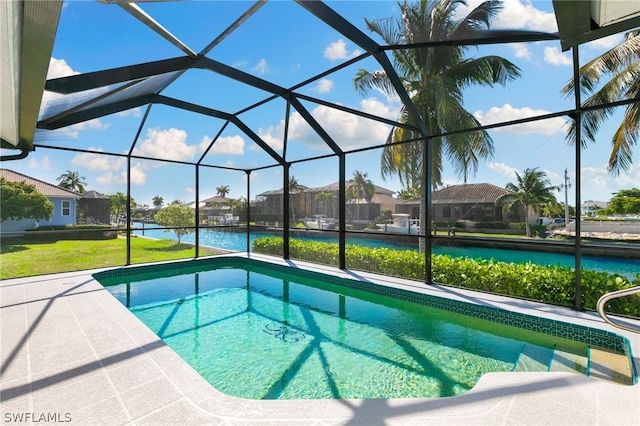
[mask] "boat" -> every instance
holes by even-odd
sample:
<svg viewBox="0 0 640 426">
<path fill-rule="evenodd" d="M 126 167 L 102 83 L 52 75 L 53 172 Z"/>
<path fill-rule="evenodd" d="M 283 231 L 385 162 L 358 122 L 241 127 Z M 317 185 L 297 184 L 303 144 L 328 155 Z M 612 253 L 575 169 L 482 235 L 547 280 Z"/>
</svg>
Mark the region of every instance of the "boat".
<svg viewBox="0 0 640 426">
<path fill-rule="evenodd" d="M 235 216 L 231 213 L 227 213 L 222 216 L 209 216 L 208 218 L 209 222 L 217 225 L 228 226 L 235 226 L 239 224 L 239 216 Z"/>
<path fill-rule="evenodd" d="M 397 214 L 392 214 L 392 218 L 386 223 L 380 224 L 376 224 L 378 229 L 384 232 L 398 233 L 411 234 L 418 234 L 419 230 L 418 219 L 410 219 L 409 214 L 403 213 L 395 213 Z"/>
<path fill-rule="evenodd" d="M 315 215 L 311 218 L 306 218 L 302 220 L 305 226 L 309 229 L 327 230 L 335 228 L 335 224 L 336 220 L 333 218 L 328 218 L 324 215 Z"/>
</svg>

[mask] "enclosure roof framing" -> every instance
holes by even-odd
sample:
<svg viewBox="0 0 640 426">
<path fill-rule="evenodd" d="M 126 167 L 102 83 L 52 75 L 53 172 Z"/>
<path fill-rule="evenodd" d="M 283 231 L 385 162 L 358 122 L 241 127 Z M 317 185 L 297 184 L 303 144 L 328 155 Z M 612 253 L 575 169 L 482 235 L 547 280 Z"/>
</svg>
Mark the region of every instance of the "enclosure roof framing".
<svg viewBox="0 0 640 426">
<path fill-rule="evenodd" d="M 396 127 L 405 127 L 429 139 L 427 129 L 387 55 L 394 50 L 450 45 L 471 45 L 559 40 L 565 50 L 590 40 L 640 26 L 640 3 L 635 1 L 587 0 L 564 1 L 553 0 L 559 34 L 505 30 L 478 31 L 462 39 L 420 43 L 413 45 L 380 45 L 346 18 L 321 1 L 294 0 L 300 7 L 366 52 L 287 87 L 206 56 L 262 8 L 266 1 L 255 1 L 245 9 L 198 52 L 163 26 L 137 4 L 145 1 L 99 0 L 106 7 L 121 7 L 156 34 L 180 50 L 184 55 L 46 80 L 62 7 L 63 0 L 39 1 L 20 1 L 0 2 L 0 21 L 8 36 L 0 38 L 1 70 L 1 148 L 34 151 L 36 129 L 53 130 L 145 105 L 159 104 L 219 119 L 223 126 L 231 122 L 273 159 L 276 164 L 283 165 L 291 162 L 259 136 L 258 130 L 251 127 L 240 115 L 278 98 L 287 103 L 287 115 L 292 106 L 335 155 L 343 155 L 347 150 L 325 130 L 301 100 Z M 415 127 L 299 92 L 302 87 L 368 58 L 374 58 L 387 75 Z M 239 110 L 227 111 L 162 94 L 188 71 L 196 69 L 205 70 L 238 84 L 264 93 L 264 97 Z M 42 100 L 45 91 L 56 94 L 56 101 L 46 104 Z M 202 164 L 203 156 L 192 162 Z"/>
</svg>

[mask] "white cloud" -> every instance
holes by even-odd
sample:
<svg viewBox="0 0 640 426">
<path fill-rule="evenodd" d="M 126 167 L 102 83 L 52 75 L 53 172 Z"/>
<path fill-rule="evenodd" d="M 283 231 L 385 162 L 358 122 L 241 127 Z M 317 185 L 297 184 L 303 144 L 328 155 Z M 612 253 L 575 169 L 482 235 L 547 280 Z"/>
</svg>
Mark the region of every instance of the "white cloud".
<svg viewBox="0 0 640 426">
<path fill-rule="evenodd" d="M 334 85 L 333 81 L 329 79 L 324 78 L 319 81 L 318 80 L 317 86 L 316 88 L 318 93 L 327 93 L 332 89 Z"/>
<path fill-rule="evenodd" d="M 487 166 L 489 169 L 503 176 L 511 178 L 515 178 L 515 174 L 519 170 L 504 163 L 489 162 Z"/>
<path fill-rule="evenodd" d="M 608 172 L 606 163 L 599 166 L 582 167 L 581 174 L 582 200 L 609 201 L 614 193 L 624 189 L 638 188 L 640 180 L 640 164 L 634 164 L 631 168 L 628 173 L 622 173 L 618 176 L 613 176 Z"/>
<path fill-rule="evenodd" d="M 311 114 L 327 133 L 342 149 L 347 150 L 384 143 L 390 131 L 390 126 L 352 114 L 324 106 L 318 106 L 310 112 Z M 312 149 L 324 151 L 330 149 L 297 111 L 290 116 L 288 139 L 293 140 L 299 140 Z M 399 114 L 399 109 L 385 104 L 374 97 L 360 101 L 360 110 L 370 114 L 389 119 L 396 119 Z M 275 150 L 283 149 L 284 119 L 277 125 L 264 129 L 259 129 L 258 135 Z M 258 146 L 251 146 L 251 150 L 260 150 Z"/>
<path fill-rule="evenodd" d="M 112 185 L 126 185 L 127 181 L 126 161 L 124 166 L 107 171 L 96 177 L 96 181 L 98 184 L 107 186 Z M 143 186 L 147 181 L 147 174 L 143 171 L 151 167 L 141 162 L 136 162 L 131 167 L 131 185 Z"/>
<path fill-rule="evenodd" d="M 554 65 L 567 66 L 572 66 L 573 63 L 571 58 L 569 55 L 562 52 L 556 47 L 544 47 L 544 59 L 545 63 Z"/>
<path fill-rule="evenodd" d="M 97 172 L 111 172 L 120 170 L 126 168 L 126 158 L 118 156 L 114 156 L 101 154 L 95 154 L 86 152 L 75 155 L 71 160 L 71 164 L 77 167 L 82 167 L 90 171 Z M 91 151 L 104 152 L 101 148 L 90 147 L 89 150 Z"/>
<path fill-rule="evenodd" d="M 376 98 L 373 97 L 362 100 L 360 104 L 362 111 L 370 114 L 389 119 L 394 120 L 398 118 L 400 114 L 400 110 L 399 106 L 395 106 L 383 103 Z"/>
<path fill-rule="evenodd" d="M 624 36 L 621 32 L 607 37 L 597 39 L 583 45 L 585 47 L 590 49 L 599 50 L 608 50 L 620 44 L 624 41 Z"/>
<path fill-rule="evenodd" d="M 62 59 L 58 59 L 51 57 L 46 79 L 51 79 L 80 74 L 80 72 L 74 70 L 67 64 L 66 60 Z"/>
<path fill-rule="evenodd" d="M 240 68 L 245 66 L 249 63 L 248 62 L 247 60 L 239 60 L 235 62 L 231 65 L 235 68 Z"/>
<path fill-rule="evenodd" d="M 133 151 L 135 155 L 143 156 L 153 158 L 159 158 L 178 161 L 192 161 L 199 148 L 197 145 L 188 145 L 186 131 L 174 128 L 166 129 L 152 128 L 147 130 L 147 138 L 136 145 Z"/>
<path fill-rule="evenodd" d="M 264 59 L 260 59 L 257 65 L 252 68 L 252 71 L 257 73 L 260 74 L 266 74 L 269 70 L 269 68 L 266 60 Z"/>
<path fill-rule="evenodd" d="M 533 58 L 533 54 L 529 49 L 527 44 L 523 43 L 513 43 L 508 46 L 514 51 L 514 55 L 518 58 L 526 59 L 528 60 L 532 60 Z"/>
<path fill-rule="evenodd" d="M 137 117 L 141 117 L 142 115 L 142 111 L 140 107 L 136 107 L 128 110 L 122 111 L 117 113 L 118 116 L 123 117 L 130 116 Z"/>
<path fill-rule="evenodd" d="M 554 13 L 541 10 L 535 7 L 535 2 L 524 0 L 502 0 L 503 8 L 498 17 L 497 21 L 493 24 L 493 28 L 512 29 L 525 29 L 552 33 L 558 31 L 557 24 Z M 469 0 L 467 6 L 460 5 L 456 9 L 456 18 L 460 18 L 467 15 L 473 9 L 485 0 Z"/>
<path fill-rule="evenodd" d="M 30 168 L 43 169 L 51 169 L 51 163 L 50 159 L 47 155 L 43 155 L 39 160 L 32 155 L 32 156 L 29 157 L 28 167 Z"/>
<path fill-rule="evenodd" d="M 195 193 L 195 192 L 194 188 L 190 187 L 186 187 L 188 188 L 185 188 L 185 192 L 189 194 L 194 193 Z"/>
<path fill-rule="evenodd" d="M 146 173 L 144 172 L 145 166 L 143 163 L 137 162 L 131 168 L 130 174 L 131 178 L 131 184 L 136 185 L 143 185 L 146 183 L 147 177 Z M 124 183 L 126 182 L 126 178 L 123 182 Z"/>
<path fill-rule="evenodd" d="M 219 154 L 240 155 L 244 155 L 244 150 L 245 142 L 242 136 L 238 135 L 233 136 L 227 136 L 218 138 L 209 151 L 209 154 Z M 199 145 L 200 151 L 204 152 L 211 142 L 211 138 L 205 134 Z"/>
<path fill-rule="evenodd" d="M 284 126 L 284 120 L 277 126 L 271 126 L 266 129 L 259 128 L 258 132 L 258 136 L 268 145 L 275 150 L 279 151 L 283 149 L 284 143 L 282 138 Z M 251 147 L 252 150 L 256 151 L 262 150 L 257 145 L 253 144 Z"/>
<path fill-rule="evenodd" d="M 515 108 L 509 104 L 505 104 L 501 107 L 493 107 L 488 111 L 476 111 L 474 115 L 482 125 L 486 125 L 548 114 L 550 111 L 541 110 L 537 110 L 527 107 L 519 108 Z M 561 130 L 565 123 L 565 119 L 559 117 L 554 118 L 493 129 L 497 132 L 502 132 L 512 134 L 527 134 L 540 133 L 550 135 Z"/>
<path fill-rule="evenodd" d="M 333 61 L 337 60 L 354 58 L 362 53 L 360 50 L 355 50 L 348 52 L 345 41 L 341 39 L 337 41 L 332 43 L 325 49 L 324 53 L 324 57 Z"/>
<path fill-rule="evenodd" d="M 384 143 L 391 129 L 388 125 L 370 120 L 351 114 L 324 106 L 318 106 L 311 113 L 318 122 L 332 138 L 343 150 L 347 150 Z M 290 123 L 289 138 L 293 140 L 299 140 L 312 149 L 323 150 L 329 149 L 326 145 L 299 114 L 295 113 L 291 118 Z"/>
</svg>

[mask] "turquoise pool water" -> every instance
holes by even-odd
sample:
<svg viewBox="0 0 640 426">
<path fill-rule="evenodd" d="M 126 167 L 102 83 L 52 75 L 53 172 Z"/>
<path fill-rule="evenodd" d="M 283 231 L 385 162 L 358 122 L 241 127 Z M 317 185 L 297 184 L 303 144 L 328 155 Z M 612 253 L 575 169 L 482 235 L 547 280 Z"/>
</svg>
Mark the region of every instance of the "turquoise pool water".
<svg viewBox="0 0 640 426">
<path fill-rule="evenodd" d="M 525 263 L 529 262 L 542 265 L 557 265 L 575 268 L 575 260 L 573 256 L 566 254 L 474 247 L 450 247 L 434 246 L 433 253 L 453 256 L 486 259 L 494 259 L 498 261 L 518 263 Z M 640 271 L 640 261 L 600 257 L 582 256 L 582 268 L 611 273 L 615 273 L 632 278 Z M 237 252 L 247 251 L 247 241 L 246 234 L 242 232 L 227 232 L 212 230 L 200 230 L 200 245 L 215 247 Z M 384 247 L 403 250 L 418 250 L 415 246 L 392 243 L 374 239 L 347 238 L 347 244 L 363 245 L 369 247 Z M 175 234 L 161 230 L 145 229 L 144 235 L 151 238 L 163 239 L 175 239 Z M 293 237 L 298 239 L 319 240 L 330 242 L 337 242 L 337 238 L 321 237 Z M 250 249 L 254 240 L 265 236 L 274 235 L 263 232 L 255 232 L 250 234 Z M 190 234 L 182 237 L 182 242 L 195 243 L 195 234 Z M 138 230 L 134 234 L 142 235 L 144 231 Z"/>
<path fill-rule="evenodd" d="M 251 262 L 241 267 L 215 263 L 198 270 L 174 266 L 170 269 L 125 276 L 98 279 L 109 291 L 217 389 L 229 395 L 252 399 L 385 398 L 445 397 L 461 394 L 472 388 L 484 373 L 515 370 L 525 350 L 548 353 L 558 349 L 585 357 L 588 352 L 587 344 L 434 307 L 330 283 L 313 276 L 281 271 Z"/>
</svg>

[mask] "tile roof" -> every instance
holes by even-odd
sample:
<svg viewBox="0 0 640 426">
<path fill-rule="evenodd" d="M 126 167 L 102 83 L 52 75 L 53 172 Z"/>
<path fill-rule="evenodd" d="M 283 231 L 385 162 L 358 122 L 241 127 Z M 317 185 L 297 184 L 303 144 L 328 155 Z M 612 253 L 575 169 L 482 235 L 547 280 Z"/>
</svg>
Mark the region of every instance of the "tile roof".
<svg viewBox="0 0 640 426">
<path fill-rule="evenodd" d="M 90 190 L 81 195 L 83 199 L 106 199 L 110 198 L 94 190 Z"/>
<path fill-rule="evenodd" d="M 505 189 L 489 183 L 480 183 L 476 184 L 454 185 L 432 192 L 432 204 L 463 203 L 494 203 L 499 197 L 511 193 Z"/>
<path fill-rule="evenodd" d="M 304 191 L 306 192 L 338 192 L 339 188 L 339 181 L 325 186 L 309 188 Z M 394 191 L 384 188 L 374 184 L 374 190 L 375 194 L 382 194 L 390 196 L 394 193 Z M 345 181 L 345 187 L 348 188 L 354 185 L 354 179 L 350 179 Z"/>
<path fill-rule="evenodd" d="M 81 198 L 81 195 L 75 192 L 48 183 L 8 169 L 0 169 L 0 177 L 12 182 L 24 182 L 31 185 L 34 185 L 36 189 L 46 197 Z"/>
<path fill-rule="evenodd" d="M 204 200 L 200 200 L 201 204 L 202 203 L 208 204 L 213 203 L 228 204 L 232 199 L 216 195 L 211 197 Z"/>
</svg>

